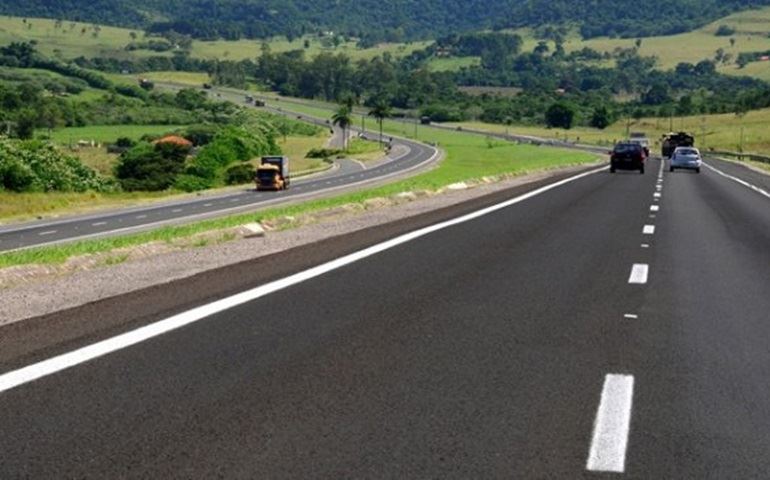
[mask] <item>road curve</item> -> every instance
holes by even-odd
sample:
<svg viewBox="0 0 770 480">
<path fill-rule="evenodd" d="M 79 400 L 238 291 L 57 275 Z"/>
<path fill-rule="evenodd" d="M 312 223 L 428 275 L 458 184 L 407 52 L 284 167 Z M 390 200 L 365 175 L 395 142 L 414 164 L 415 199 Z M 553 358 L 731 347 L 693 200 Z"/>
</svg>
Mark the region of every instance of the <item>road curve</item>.
<svg viewBox="0 0 770 480">
<path fill-rule="evenodd" d="M 176 224 L 253 210 L 260 208 L 326 196 L 346 190 L 377 184 L 408 175 L 426 168 L 438 159 L 440 153 L 437 148 L 407 139 L 392 138 L 393 154 L 391 160 L 366 169 L 354 162 L 342 161 L 339 168 L 328 173 L 305 179 L 296 179 L 288 191 L 274 192 L 257 192 L 252 189 L 221 195 L 204 196 L 199 198 L 168 202 L 146 206 L 104 211 L 92 214 L 73 216 L 59 219 L 7 225 L 0 228 L 0 252 L 135 232 L 172 224 Z M 328 127 L 325 120 L 302 115 L 301 120 Z M 375 140 L 374 134 L 368 133 L 365 137 Z"/>
</svg>

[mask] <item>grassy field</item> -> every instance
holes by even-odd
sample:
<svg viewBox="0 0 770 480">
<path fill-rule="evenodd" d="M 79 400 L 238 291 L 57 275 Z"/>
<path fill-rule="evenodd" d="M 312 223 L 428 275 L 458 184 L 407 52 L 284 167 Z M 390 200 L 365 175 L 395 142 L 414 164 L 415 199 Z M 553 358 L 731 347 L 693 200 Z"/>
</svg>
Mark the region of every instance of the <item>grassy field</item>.
<svg viewBox="0 0 770 480">
<path fill-rule="evenodd" d="M 739 52 L 761 51 L 770 50 L 770 6 L 761 9 L 745 11 L 721 19 L 692 32 L 677 35 L 643 38 L 640 50 L 640 55 L 658 57 L 658 68 L 671 69 L 681 62 L 695 63 L 704 59 L 713 59 L 716 51 L 720 48 L 736 57 Z M 566 42 L 564 47 L 569 52 L 587 47 L 603 52 L 611 52 L 617 48 L 634 48 L 635 39 L 619 39 L 601 38 L 586 40 L 574 36 Z M 721 66 L 720 70 L 726 73 L 743 74 L 767 78 L 770 74 L 770 61 L 763 64 L 754 66 L 750 69 L 740 70 L 734 65 Z M 721 24 L 735 28 L 736 32 L 732 37 L 736 40 L 735 45 L 731 46 L 730 37 L 713 35 Z M 532 49 L 538 42 L 529 34 L 525 48 Z"/>
<path fill-rule="evenodd" d="M 459 69 L 480 65 L 481 61 L 480 57 L 447 57 L 443 58 L 434 58 L 429 62 L 428 67 L 431 71 L 437 72 L 450 71 L 459 71 Z"/>
<path fill-rule="evenodd" d="M 92 141 L 99 143 L 113 142 L 120 137 L 125 137 L 137 140 L 146 134 L 153 135 L 160 135 L 177 130 L 180 126 L 170 125 L 108 125 L 106 126 L 94 126 L 61 128 L 53 131 L 51 137 L 54 142 L 63 145 L 75 145 L 79 140 Z M 48 132 L 42 131 L 42 135 Z"/>
<path fill-rule="evenodd" d="M 676 118 L 670 123 L 668 119 L 654 118 L 644 118 L 632 123 L 629 130 L 645 132 L 651 140 L 656 141 L 673 126 L 673 130 L 682 130 L 692 132 L 696 138 L 696 143 L 700 148 L 733 151 L 739 151 L 742 137 L 743 151 L 749 153 L 770 154 L 770 132 L 767 127 L 770 123 L 770 108 L 750 112 L 743 116 L 728 114 L 681 117 Z M 546 138 L 555 138 L 601 145 L 610 145 L 616 141 L 627 137 L 625 121 L 619 121 L 604 130 L 582 127 L 566 130 L 541 127 L 512 125 L 507 131 L 513 134 L 529 135 Z M 450 125 L 502 133 L 506 131 L 506 126 L 473 122 L 465 122 Z"/>
<path fill-rule="evenodd" d="M 28 41 L 35 40 L 40 51 L 50 56 L 65 59 L 71 59 L 79 56 L 92 57 L 109 57 L 124 59 L 152 56 L 171 56 L 172 52 L 155 52 L 144 50 L 127 51 L 125 47 L 132 41 L 131 31 L 137 34 L 137 41 L 144 39 L 144 33 L 139 30 L 103 26 L 99 26 L 97 30 L 93 24 L 65 21 L 57 28 L 55 20 L 38 18 L 28 18 L 25 23 L 21 17 L 0 16 L 0 46 L 15 41 Z M 344 53 L 354 60 L 371 58 L 386 53 L 399 57 L 408 55 L 415 50 L 425 47 L 429 42 L 417 42 L 406 44 L 381 44 L 371 48 L 358 49 L 355 42 L 343 42 L 335 47 L 331 45 L 325 46 L 319 37 L 308 35 L 290 42 L 284 37 L 276 37 L 267 41 L 271 51 L 276 53 L 294 50 L 305 50 L 307 56 L 311 57 L 323 52 Z M 194 41 L 192 45 L 191 56 L 197 58 L 227 60 L 254 59 L 261 54 L 263 40 L 223 41 Z M 303 47 L 307 39 L 308 48 Z"/>
</svg>

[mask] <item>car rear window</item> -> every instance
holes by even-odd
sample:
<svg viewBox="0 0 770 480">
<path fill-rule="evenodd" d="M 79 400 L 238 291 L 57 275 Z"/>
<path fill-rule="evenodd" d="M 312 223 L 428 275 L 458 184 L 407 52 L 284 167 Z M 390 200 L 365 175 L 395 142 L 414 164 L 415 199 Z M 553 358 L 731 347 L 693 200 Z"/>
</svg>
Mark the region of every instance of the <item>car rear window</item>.
<svg viewBox="0 0 770 480">
<path fill-rule="evenodd" d="M 615 146 L 614 151 L 617 153 L 630 153 L 638 151 L 641 147 L 637 144 L 619 144 Z"/>
<path fill-rule="evenodd" d="M 699 153 L 695 150 L 691 149 L 678 149 L 676 153 L 684 155 L 696 155 Z"/>
</svg>

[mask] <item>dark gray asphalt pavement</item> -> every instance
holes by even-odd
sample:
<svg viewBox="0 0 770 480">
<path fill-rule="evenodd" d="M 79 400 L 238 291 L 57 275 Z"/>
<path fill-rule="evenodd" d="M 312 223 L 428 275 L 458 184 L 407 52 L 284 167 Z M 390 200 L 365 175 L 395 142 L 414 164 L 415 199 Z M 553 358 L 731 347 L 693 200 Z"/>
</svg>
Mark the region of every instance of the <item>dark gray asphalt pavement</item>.
<svg viewBox="0 0 770 480">
<path fill-rule="evenodd" d="M 659 160 L 651 160 L 646 173 L 595 173 L 504 209 L 428 235 L 129 348 L 1 393 L 0 478 L 603 478 L 767 478 L 770 474 L 770 213 L 770 199 L 705 168 L 700 174 L 664 171 L 660 198 L 655 198 Z M 140 292 L 0 329 L 0 373 L 9 371 L 284 276 L 409 231 L 531 191 L 544 181 L 447 209 Z M 585 469 L 604 380 L 607 374 L 632 375 L 635 381 L 624 473 L 609 474 Z M 646 284 L 629 284 L 633 264 L 649 265 Z M 642 233 L 645 225 L 655 226 L 654 233 Z"/>
</svg>

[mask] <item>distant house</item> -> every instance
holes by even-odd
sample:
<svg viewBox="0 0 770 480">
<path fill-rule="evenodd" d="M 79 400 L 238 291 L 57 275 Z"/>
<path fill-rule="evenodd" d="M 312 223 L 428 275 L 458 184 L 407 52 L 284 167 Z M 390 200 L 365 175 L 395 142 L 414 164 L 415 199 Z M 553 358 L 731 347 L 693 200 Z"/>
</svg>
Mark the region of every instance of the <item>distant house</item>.
<svg viewBox="0 0 770 480">
<path fill-rule="evenodd" d="M 760 57 L 760 61 L 770 61 L 770 56 L 765 55 Z"/>
<path fill-rule="evenodd" d="M 153 142 L 154 145 L 161 144 L 173 144 L 184 147 L 190 148 L 194 145 L 192 142 L 180 136 L 174 135 L 168 135 L 158 139 Z"/>
</svg>

